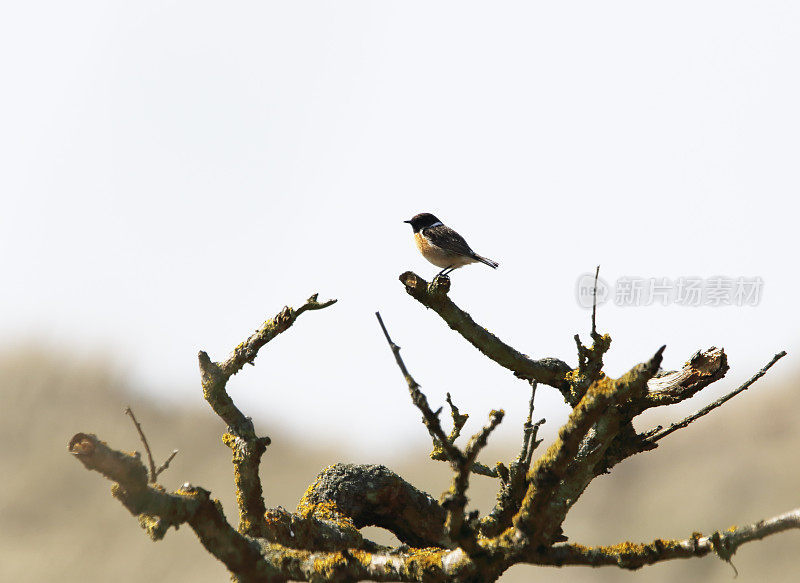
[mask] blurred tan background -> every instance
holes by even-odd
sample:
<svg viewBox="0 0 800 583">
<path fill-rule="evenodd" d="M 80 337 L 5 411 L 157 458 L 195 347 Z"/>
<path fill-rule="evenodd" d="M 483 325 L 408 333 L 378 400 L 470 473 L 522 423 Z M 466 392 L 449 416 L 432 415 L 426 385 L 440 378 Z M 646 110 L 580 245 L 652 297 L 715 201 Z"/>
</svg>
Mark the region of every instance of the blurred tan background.
<svg viewBox="0 0 800 583">
<path fill-rule="evenodd" d="M 122 411 L 130 403 L 143 426 L 159 461 L 175 447 L 181 451 L 160 481 L 171 489 L 186 481 L 209 489 L 222 500 L 228 519 L 236 520 L 229 452 L 219 439 L 223 426 L 203 403 L 198 385 L 195 400 L 182 405 L 160 405 L 130 391 L 116 370 L 100 359 L 31 347 L 0 355 L 0 385 L 5 403 L 0 416 L 3 476 L 0 491 L 0 581 L 119 582 L 169 581 L 218 582 L 227 580 L 226 572 L 200 545 L 190 529 L 171 530 L 163 541 L 153 544 L 123 507 L 110 496 L 110 483 L 96 473 L 89 473 L 67 453 L 67 441 L 77 431 L 94 432 L 114 447 L 143 451 L 134 428 Z M 569 516 L 564 530 L 572 540 L 586 544 L 612 544 L 620 541 L 689 536 L 694 529 L 706 532 L 767 517 L 797 507 L 800 470 L 795 462 L 800 440 L 795 385 L 776 386 L 768 377 L 714 413 L 665 440 L 657 450 L 622 463 L 610 476 L 597 478 Z M 347 454 L 336 447 L 337 434 L 322 442 L 300 444 L 272 431 L 268 419 L 255 419 L 258 430 L 274 438 L 261 465 L 267 504 L 292 509 L 319 470 L 336 461 L 385 464 L 436 497 L 450 481 L 445 464 L 428 460 L 426 447 L 400 456 L 391 451 L 368 457 Z M 732 581 L 733 569 L 714 557 L 658 564 L 633 573 L 615 569 L 513 567 L 503 581 Z M 796 553 L 800 532 L 789 532 L 743 546 L 734 558 L 740 581 L 797 581 Z M 493 480 L 475 476 L 470 492 L 472 505 L 486 512 L 495 493 Z M 488 462 L 514 457 L 518 442 L 492 443 L 483 457 Z M 375 383 L 402 390 L 394 374 Z M 368 535 L 388 543 L 386 532 L 370 527 Z M 420 423 L 408 427 L 410 433 L 425 434 Z"/>
</svg>

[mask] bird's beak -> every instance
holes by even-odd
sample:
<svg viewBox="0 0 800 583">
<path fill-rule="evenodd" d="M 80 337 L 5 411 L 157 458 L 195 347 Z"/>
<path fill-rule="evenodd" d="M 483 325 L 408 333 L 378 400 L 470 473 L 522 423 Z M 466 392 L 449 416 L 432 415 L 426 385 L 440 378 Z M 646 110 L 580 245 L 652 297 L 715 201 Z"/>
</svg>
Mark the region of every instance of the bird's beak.
<svg viewBox="0 0 800 583">
<path fill-rule="evenodd" d="M 409 223 L 410 225 L 411 221 L 411 220 L 406 220 L 402 222 L 407 223 Z"/>
</svg>

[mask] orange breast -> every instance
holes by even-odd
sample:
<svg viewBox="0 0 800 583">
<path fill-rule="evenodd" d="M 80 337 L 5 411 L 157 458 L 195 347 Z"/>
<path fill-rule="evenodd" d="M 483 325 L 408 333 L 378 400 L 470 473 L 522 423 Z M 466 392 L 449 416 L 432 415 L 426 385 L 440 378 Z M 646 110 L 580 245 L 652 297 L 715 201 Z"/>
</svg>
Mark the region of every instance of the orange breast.
<svg viewBox="0 0 800 583">
<path fill-rule="evenodd" d="M 438 267 L 443 268 L 452 266 L 459 267 L 475 261 L 471 258 L 450 252 L 432 244 L 420 233 L 415 233 L 414 236 L 416 245 L 421 253 L 429 262 Z"/>
<path fill-rule="evenodd" d="M 415 242 L 417 247 L 423 255 L 431 250 L 433 246 L 429 242 L 421 233 L 418 232 L 414 234 Z"/>
</svg>

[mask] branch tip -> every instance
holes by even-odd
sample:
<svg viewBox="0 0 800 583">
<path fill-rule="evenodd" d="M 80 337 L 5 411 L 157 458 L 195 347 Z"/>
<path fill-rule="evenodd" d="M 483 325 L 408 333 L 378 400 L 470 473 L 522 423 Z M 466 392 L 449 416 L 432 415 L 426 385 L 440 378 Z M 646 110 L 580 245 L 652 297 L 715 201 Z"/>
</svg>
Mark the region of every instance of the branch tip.
<svg viewBox="0 0 800 583">
<path fill-rule="evenodd" d="M 684 428 L 694 421 L 716 409 L 732 398 L 744 391 L 766 374 L 771 367 L 787 354 L 786 351 L 781 351 L 775 355 L 765 366 L 744 383 L 734 390 L 704 407 L 695 413 L 683 419 L 682 421 L 672 424 L 666 429 L 654 432 L 648 432 L 647 441 L 653 443 L 680 429 Z"/>
<path fill-rule="evenodd" d="M 595 341 L 597 336 L 596 327 L 596 321 L 597 299 L 597 287 L 599 276 L 600 265 L 597 265 L 596 270 L 594 282 L 593 293 L 593 302 L 591 322 L 591 336 Z"/>
</svg>

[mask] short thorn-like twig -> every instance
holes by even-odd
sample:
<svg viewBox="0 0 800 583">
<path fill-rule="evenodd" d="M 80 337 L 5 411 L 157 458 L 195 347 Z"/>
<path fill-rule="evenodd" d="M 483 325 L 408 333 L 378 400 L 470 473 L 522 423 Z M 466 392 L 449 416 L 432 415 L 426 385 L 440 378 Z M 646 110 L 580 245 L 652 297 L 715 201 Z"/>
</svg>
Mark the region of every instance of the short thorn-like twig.
<svg viewBox="0 0 800 583">
<path fill-rule="evenodd" d="M 453 428 L 450 434 L 449 439 L 452 444 L 459 437 L 463 427 L 469 418 L 469 414 L 461 414 L 457 406 L 453 402 L 449 391 L 446 395 L 446 401 L 450 407 L 452 420 L 453 420 Z"/>
<path fill-rule="evenodd" d="M 748 388 L 763 376 L 779 360 L 788 354 L 784 351 L 781 351 L 772 358 L 770 362 L 743 384 L 733 391 L 720 398 L 679 422 L 671 424 L 668 428 L 653 433 L 648 437 L 648 441 L 653 442 L 657 441 L 676 431 L 685 427 L 697 419 L 709 413 Z"/>
<path fill-rule="evenodd" d="M 176 448 L 170 455 L 161 466 L 156 469 L 156 477 L 166 470 L 169 466 L 171 462 L 179 452 Z"/>
<path fill-rule="evenodd" d="M 480 431 L 472 437 L 466 447 L 465 453 L 467 462 L 473 462 L 477 457 L 479 453 L 487 444 L 489 435 L 502 421 L 505 414 L 503 410 L 492 410 L 490 413 L 490 420 Z"/>
</svg>

